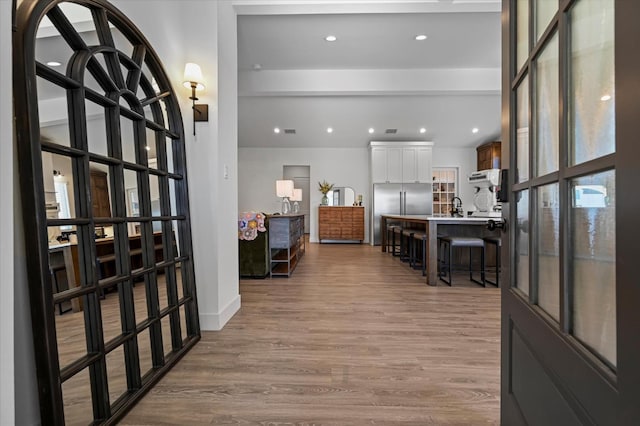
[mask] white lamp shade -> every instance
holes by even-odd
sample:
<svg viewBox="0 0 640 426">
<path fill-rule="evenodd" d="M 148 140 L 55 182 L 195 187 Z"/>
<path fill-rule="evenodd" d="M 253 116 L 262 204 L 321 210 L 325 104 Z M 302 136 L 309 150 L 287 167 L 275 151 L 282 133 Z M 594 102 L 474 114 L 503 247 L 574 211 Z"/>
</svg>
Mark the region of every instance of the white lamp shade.
<svg viewBox="0 0 640 426">
<path fill-rule="evenodd" d="M 277 180 L 276 183 L 276 192 L 278 197 L 292 197 L 293 195 L 294 186 L 294 182 L 291 180 Z"/>
<path fill-rule="evenodd" d="M 184 76 L 184 87 L 190 88 L 192 83 L 196 83 L 196 90 L 203 90 L 205 87 L 203 83 L 203 78 L 201 69 L 199 65 L 194 63 L 188 63 L 185 65 Z"/>
<path fill-rule="evenodd" d="M 292 202 L 293 201 L 302 201 L 302 189 L 296 188 L 294 188 L 293 192 L 293 196 L 290 198 Z"/>
</svg>

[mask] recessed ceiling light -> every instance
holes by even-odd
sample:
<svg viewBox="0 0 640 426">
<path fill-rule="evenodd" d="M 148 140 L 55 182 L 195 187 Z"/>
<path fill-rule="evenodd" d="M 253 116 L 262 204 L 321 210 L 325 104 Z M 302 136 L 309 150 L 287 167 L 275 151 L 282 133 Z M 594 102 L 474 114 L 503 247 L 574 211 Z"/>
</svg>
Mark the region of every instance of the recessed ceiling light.
<svg viewBox="0 0 640 426">
<path fill-rule="evenodd" d="M 427 133 L 426 132 L 426 128 L 422 127 L 424 128 L 420 128 L 419 131 L 421 134 Z"/>
<path fill-rule="evenodd" d="M 607 101 L 611 99 L 611 95 L 607 94 L 603 95 L 600 99 L 602 101 Z"/>
<path fill-rule="evenodd" d="M 415 40 L 420 41 L 426 40 L 427 38 L 427 36 L 423 34 L 420 34 L 415 36 Z"/>
<path fill-rule="evenodd" d="M 479 132 L 479 129 L 476 127 L 475 126 L 472 130 L 472 134 L 473 132 L 474 134 Z"/>
<path fill-rule="evenodd" d="M 373 129 L 375 128 L 369 128 L 368 131 L 368 133 L 373 134 L 375 130 Z"/>
<path fill-rule="evenodd" d="M 325 41 L 332 42 L 336 41 L 337 39 L 337 37 L 333 35 L 329 35 L 325 37 Z"/>
<path fill-rule="evenodd" d="M 333 132 L 333 128 L 332 127 L 328 127 L 327 129 L 327 133 L 331 133 Z"/>
<path fill-rule="evenodd" d="M 276 127 L 275 127 L 273 131 L 277 134 L 280 133 L 280 128 Z"/>
<path fill-rule="evenodd" d="M 56 61 L 50 61 L 45 64 L 52 67 L 57 67 L 61 65 L 61 63 Z"/>
<path fill-rule="evenodd" d="M 262 69 L 262 65 L 258 63 L 257 63 L 253 65 L 253 70 L 254 70 L 258 71 Z"/>
</svg>

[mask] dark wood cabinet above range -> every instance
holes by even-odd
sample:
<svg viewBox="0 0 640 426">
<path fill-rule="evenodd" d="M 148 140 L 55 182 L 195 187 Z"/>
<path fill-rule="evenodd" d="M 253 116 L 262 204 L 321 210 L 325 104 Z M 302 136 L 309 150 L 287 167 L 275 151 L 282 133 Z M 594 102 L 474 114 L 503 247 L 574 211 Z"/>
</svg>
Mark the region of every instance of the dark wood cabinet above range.
<svg viewBox="0 0 640 426">
<path fill-rule="evenodd" d="M 496 169 L 501 169 L 501 141 L 492 141 L 477 147 L 477 170 Z"/>
<path fill-rule="evenodd" d="M 93 217 L 111 217 L 110 201 L 109 196 L 109 191 L 107 179 L 107 173 L 97 170 L 90 170 L 90 182 L 92 202 Z"/>
</svg>

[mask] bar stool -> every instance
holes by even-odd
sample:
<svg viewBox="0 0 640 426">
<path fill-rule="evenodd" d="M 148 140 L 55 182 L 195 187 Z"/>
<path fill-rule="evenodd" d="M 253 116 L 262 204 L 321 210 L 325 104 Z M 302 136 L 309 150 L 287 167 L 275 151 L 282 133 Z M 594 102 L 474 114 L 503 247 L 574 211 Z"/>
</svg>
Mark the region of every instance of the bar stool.
<svg viewBox="0 0 640 426">
<path fill-rule="evenodd" d="M 399 233 L 400 226 L 396 224 L 388 224 L 386 229 L 387 235 L 386 244 L 387 242 L 386 248 L 387 252 L 388 252 L 395 256 L 396 246 L 396 240 L 395 238 L 397 230 Z"/>
<path fill-rule="evenodd" d="M 401 238 L 400 251 L 400 258 L 404 261 L 408 261 L 410 266 L 412 267 L 414 263 L 412 242 L 413 240 L 413 236 L 416 230 L 410 228 L 406 228 L 402 230 Z"/>
<path fill-rule="evenodd" d="M 50 272 L 54 293 L 55 294 L 60 292 L 59 287 L 58 279 L 57 278 L 57 274 L 61 271 L 66 270 L 65 264 L 60 264 L 58 265 L 50 266 Z M 71 308 L 64 310 L 62 308 L 62 303 L 57 303 L 59 315 L 62 315 L 63 313 L 70 312 Z"/>
<path fill-rule="evenodd" d="M 443 257 L 443 270 L 439 278 L 443 281 L 451 286 L 452 284 L 452 265 L 453 261 L 452 256 L 454 247 L 469 247 L 469 266 L 470 280 L 479 284 L 486 286 L 484 266 L 485 264 L 485 244 L 484 240 L 480 238 L 464 237 L 455 237 L 445 236 L 441 238 L 444 250 Z M 473 248 L 477 248 L 480 248 L 481 257 L 480 262 L 480 266 L 481 282 L 473 278 Z M 448 282 L 446 278 L 448 275 Z"/>
<path fill-rule="evenodd" d="M 485 278 L 485 281 L 495 286 L 499 287 L 499 277 L 501 269 L 501 237 L 485 237 L 483 238 L 485 245 L 485 249 L 489 245 L 495 245 L 496 260 L 495 273 L 496 275 L 495 282 Z M 487 268 L 485 264 L 485 273 Z"/>
<path fill-rule="evenodd" d="M 418 232 L 418 231 L 413 234 L 413 250 L 414 266 L 418 256 L 416 254 L 418 246 L 422 247 L 421 248 L 421 255 L 420 264 L 421 262 L 422 275 L 426 277 L 426 248 L 427 234 L 423 232 Z"/>
<path fill-rule="evenodd" d="M 401 256 L 402 248 L 402 227 L 399 225 L 393 225 L 391 230 L 392 234 L 392 256 Z M 399 247 L 396 251 L 396 244 Z"/>
</svg>

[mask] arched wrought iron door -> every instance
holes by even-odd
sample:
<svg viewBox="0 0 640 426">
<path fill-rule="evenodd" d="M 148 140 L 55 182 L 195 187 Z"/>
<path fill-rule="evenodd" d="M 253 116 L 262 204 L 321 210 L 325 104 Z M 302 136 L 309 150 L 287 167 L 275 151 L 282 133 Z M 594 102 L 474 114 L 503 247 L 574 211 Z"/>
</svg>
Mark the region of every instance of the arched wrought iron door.
<svg viewBox="0 0 640 426">
<path fill-rule="evenodd" d="M 26 243 L 28 252 L 29 286 L 42 422 L 48 424 L 113 423 L 198 341 L 200 334 L 193 267 L 183 128 L 178 102 L 159 59 L 143 35 L 122 13 L 104 0 L 24 0 L 18 9 L 14 37 L 14 96 Z"/>
</svg>

